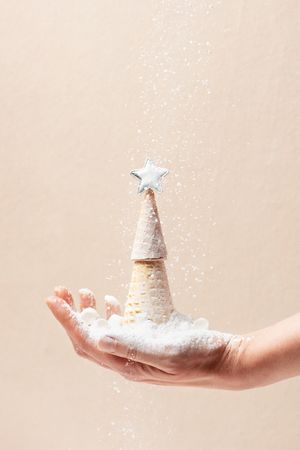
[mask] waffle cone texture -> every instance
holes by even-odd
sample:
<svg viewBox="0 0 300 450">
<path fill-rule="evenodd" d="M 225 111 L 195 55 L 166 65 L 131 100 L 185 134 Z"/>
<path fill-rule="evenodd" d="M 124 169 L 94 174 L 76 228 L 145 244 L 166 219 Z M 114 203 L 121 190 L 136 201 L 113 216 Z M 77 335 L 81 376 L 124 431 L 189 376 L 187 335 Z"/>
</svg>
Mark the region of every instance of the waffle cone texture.
<svg viewBox="0 0 300 450">
<path fill-rule="evenodd" d="M 165 265 L 163 260 L 155 260 L 153 261 L 135 261 L 133 267 L 132 276 L 129 288 L 128 298 L 125 307 L 124 313 L 125 323 L 136 322 L 140 317 L 151 320 L 156 323 L 162 323 L 168 321 L 174 308 L 172 302 Z"/>
</svg>

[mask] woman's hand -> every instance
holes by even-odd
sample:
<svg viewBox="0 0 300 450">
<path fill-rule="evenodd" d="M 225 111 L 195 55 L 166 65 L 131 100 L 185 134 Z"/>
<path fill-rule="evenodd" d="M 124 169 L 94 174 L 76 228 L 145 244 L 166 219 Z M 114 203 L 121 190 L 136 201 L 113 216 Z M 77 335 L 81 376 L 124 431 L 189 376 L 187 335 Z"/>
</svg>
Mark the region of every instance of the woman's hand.
<svg viewBox="0 0 300 450">
<path fill-rule="evenodd" d="M 66 331 L 70 339 L 76 353 L 80 356 L 112 370 L 121 373 L 127 361 L 121 358 L 102 352 L 94 342 L 90 340 L 87 334 L 81 326 L 81 324 L 74 313 L 76 310 L 72 295 L 67 288 L 60 286 L 54 289 L 54 295 L 47 298 L 46 301 L 48 306 L 57 320 L 59 321 Z M 79 309 L 81 311 L 89 307 L 95 308 L 96 302 L 94 295 L 91 291 L 83 290 L 79 291 L 80 297 L 80 304 Z M 111 305 L 107 303 L 106 306 L 106 318 L 109 318 L 111 314 L 120 312 L 118 306 Z"/>
<path fill-rule="evenodd" d="M 184 338 L 184 344 L 179 346 L 170 342 L 167 346 L 163 343 L 151 351 L 136 345 L 136 341 L 131 342 L 121 336 L 105 336 L 97 342 L 92 341 L 82 327 L 76 316 L 73 298 L 70 292 L 65 287 L 58 287 L 54 290 L 55 295 L 48 298 L 47 303 L 55 317 L 64 327 L 70 339 L 77 354 L 113 371 L 117 372 L 122 376 L 129 380 L 154 384 L 176 386 L 198 386 L 231 389 L 238 388 L 240 381 L 238 375 L 240 349 L 244 339 L 238 337 L 216 332 L 206 332 L 206 338 L 198 346 Z M 80 310 L 96 307 L 96 301 L 92 292 L 88 290 L 80 290 Z M 106 301 L 106 320 L 112 315 L 122 313 L 119 303 Z"/>
<path fill-rule="evenodd" d="M 78 355 L 116 372 L 129 380 L 154 384 L 176 386 L 197 386 L 228 389 L 243 389 L 257 387 L 273 383 L 288 378 L 300 375 L 300 314 L 295 315 L 264 329 L 258 331 L 248 336 L 234 336 L 213 331 L 207 331 L 200 340 L 193 341 L 188 339 L 189 333 L 182 332 L 182 343 L 170 341 L 166 346 L 165 340 L 156 338 L 156 346 L 144 348 L 135 338 L 131 343 L 127 335 L 126 340 L 122 334 L 112 335 L 108 326 L 106 335 L 97 341 L 92 340 L 75 313 L 74 301 L 69 291 L 63 287 L 57 287 L 53 295 L 47 299 L 47 303 L 56 318 L 64 327 Z M 80 310 L 87 308 L 95 308 L 97 302 L 92 292 L 88 290 L 80 290 Z M 106 320 L 113 314 L 121 314 L 121 307 L 116 300 L 112 301 L 108 298 L 106 304 Z"/>
<path fill-rule="evenodd" d="M 104 352 L 124 359 L 128 358 L 126 373 L 120 373 L 130 380 L 153 384 L 173 386 L 188 386 L 230 389 L 235 389 L 239 387 L 237 374 L 238 358 L 237 359 L 239 345 L 236 345 L 240 340 L 235 336 L 236 344 L 232 344 L 233 337 L 214 332 L 206 332 L 210 336 L 197 346 L 191 341 L 187 341 L 183 333 L 184 344 L 178 347 L 178 341 L 174 344 L 170 343 L 166 345 L 162 342 L 159 348 L 155 345 L 155 350 L 145 350 L 137 345 L 134 338 L 131 344 L 127 335 L 126 340 L 121 336 L 105 337 L 99 340 L 98 346 Z"/>
</svg>

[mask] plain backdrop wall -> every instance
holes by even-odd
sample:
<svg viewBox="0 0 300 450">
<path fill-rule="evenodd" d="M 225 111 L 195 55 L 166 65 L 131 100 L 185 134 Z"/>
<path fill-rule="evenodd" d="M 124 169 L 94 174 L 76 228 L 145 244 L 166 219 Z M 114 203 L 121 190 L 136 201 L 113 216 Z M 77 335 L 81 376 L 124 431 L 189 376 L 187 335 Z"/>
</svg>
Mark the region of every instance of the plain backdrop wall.
<svg viewBox="0 0 300 450">
<path fill-rule="evenodd" d="M 241 392 L 227 392 L 185 388 L 168 388 L 130 383 L 74 355 L 71 344 L 43 303 L 56 284 L 66 284 L 76 296 L 79 288 L 88 287 L 96 292 L 102 310 L 102 298 L 109 292 L 124 302 L 131 271 L 130 252 L 140 205 L 136 182 L 127 173 L 143 165 L 147 156 L 171 170 L 164 182 L 164 193 L 157 199 L 169 253 L 167 266 L 175 304 L 182 313 L 208 317 L 213 328 L 236 333 L 249 332 L 299 312 L 299 202 L 300 198 L 299 113 L 299 1 L 190 0 L 120 1 L 29 0 L 0 2 L 0 82 L 1 212 L 0 216 L 1 262 L 1 377 L 0 442 L 4 450 L 173 450 L 177 449 L 244 450 L 296 450 L 299 446 L 300 379 L 292 379 L 263 389 Z"/>
</svg>

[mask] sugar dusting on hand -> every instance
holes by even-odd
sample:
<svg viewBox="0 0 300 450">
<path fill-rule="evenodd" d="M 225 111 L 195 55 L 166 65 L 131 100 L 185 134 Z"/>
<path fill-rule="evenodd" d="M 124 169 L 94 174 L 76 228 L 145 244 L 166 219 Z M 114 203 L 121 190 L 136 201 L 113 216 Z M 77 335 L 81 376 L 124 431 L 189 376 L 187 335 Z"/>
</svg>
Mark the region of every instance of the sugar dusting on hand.
<svg viewBox="0 0 300 450">
<path fill-rule="evenodd" d="M 90 289 L 86 288 L 81 288 L 80 290 L 79 288 L 79 293 L 83 295 L 89 296 L 90 297 L 94 297 L 94 294 Z"/>
<path fill-rule="evenodd" d="M 97 319 L 101 317 L 99 315 L 95 308 L 89 307 L 88 308 L 84 308 L 82 312 L 80 313 L 80 317 L 83 322 L 88 325 L 90 325 Z"/>
<path fill-rule="evenodd" d="M 188 317 L 176 311 L 173 312 L 168 322 L 157 324 L 141 316 L 135 323 L 125 323 L 124 318 L 117 314 L 113 314 L 108 320 L 102 319 L 94 308 L 87 308 L 80 313 L 74 313 L 79 324 L 82 330 L 86 335 L 88 339 L 96 343 L 102 338 L 106 336 L 114 337 L 120 340 L 124 343 L 139 350 L 158 353 L 167 351 L 173 351 L 189 349 L 199 347 L 212 350 L 229 341 L 232 335 L 212 330 L 208 330 L 208 321 L 204 318 L 200 318 L 195 321 Z"/>
<path fill-rule="evenodd" d="M 119 302 L 114 296 L 110 295 L 105 295 L 104 299 L 106 303 L 108 303 L 113 306 L 119 306 L 120 303 Z"/>
</svg>

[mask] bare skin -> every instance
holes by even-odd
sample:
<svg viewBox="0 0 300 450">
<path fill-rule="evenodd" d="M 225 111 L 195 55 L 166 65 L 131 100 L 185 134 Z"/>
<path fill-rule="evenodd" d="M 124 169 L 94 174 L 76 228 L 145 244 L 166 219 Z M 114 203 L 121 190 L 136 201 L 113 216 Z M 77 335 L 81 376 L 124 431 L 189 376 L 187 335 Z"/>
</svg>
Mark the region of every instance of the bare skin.
<svg viewBox="0 0 300 450">
<path fill-rule="evenodd" d="M 115 371 L 125 378 L 133 381 L 170 386 L 195 386 L 202 387 L 239 390 L 257 387 L 273 383 L 288 378 L 300 375 L 300 313 L 267 328 L 255 332 L 249 335 L 218 338 L 212 350 L 210 346 L 198 348 L 186 346 L 183 351 L 171 346 L 167 348 L 162 347 L 160 352 L 156 353 L 143 351 L 128 345 L 119 338 L 104 337 L 97 343 L 93 343 L 87 336 L 72 313 L 75 309 L 73 297 L 67 288 L 60 286 L 54 289 L 54 295 L 47 298 L 47 304 L 56 318 L 65 329 L 78 355 L 106 368 Z M 79 310 L 89 307 L 96 308 L 96 299 L 92 293 L 80 292 Z M 106 302 L 105 313 L 107 319 L 113 314 L 121 314 L 121 308 L 119 304 Z"/>
</svg>

